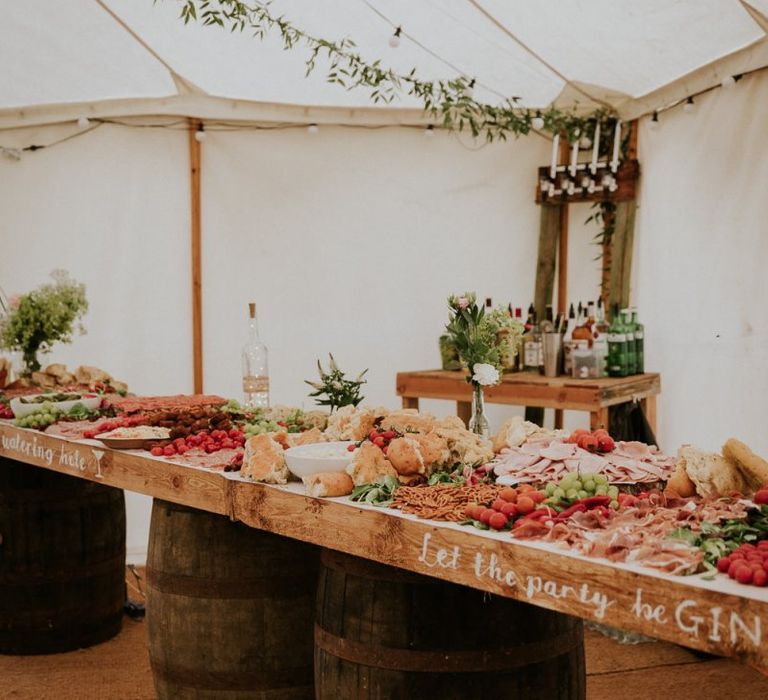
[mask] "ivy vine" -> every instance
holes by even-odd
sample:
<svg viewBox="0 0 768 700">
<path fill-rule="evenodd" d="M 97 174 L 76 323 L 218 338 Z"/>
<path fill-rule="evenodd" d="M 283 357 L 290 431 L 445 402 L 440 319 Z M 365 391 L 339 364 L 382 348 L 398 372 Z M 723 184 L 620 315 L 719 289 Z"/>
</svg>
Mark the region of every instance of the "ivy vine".
<svg viewBox="0 0 768 700">
<path fill-rule="evenodd" d="M 414 97 L 422 103 L 426 113 L 444 128 L 460 131 L 469 131 L 475 137 L 483 137 L 486 141 L 505 140 L 511 134 L 516 136 L 528 134 L 532 129 L 533 118 L 543 118 L 543 130 L 564 135 L 571 141 L 592 131 L 597 120 L 607 125 L 617 117 L 604 108 L 584 117 L 552 106 L 543 110 L 534 110 L 520 106 L 520 97 L 510 97 L 496 106 L 473 99 L 474 78 L 459 76 L 452 79 L 429 81 L 418 78 L 415 68 L 404 74 L 384 66 L 381 60 L 367 61 L 357 52 L 355 42 L 348 37 L 333 41 L 315 36 L 295 26 L 283 16 L 274 15 L 268 2 L 255 1 L 250 4 L 237 0 L 174 0 L 182 5 L 180 16 L 184 23 L 200 22 L 205 26 L 217 26 L 233 32 L 250 30 L 256 38 L 263 39 L 270 33 L 279 33 L 285 50 L 303 47 L 307 50 L 306 75 L 313 73 L 320 57 L 328 58 L 327 81 L 348 89 L 367 88 L 373 103 L 390 103 L 400 94 Z"/>
</svg>

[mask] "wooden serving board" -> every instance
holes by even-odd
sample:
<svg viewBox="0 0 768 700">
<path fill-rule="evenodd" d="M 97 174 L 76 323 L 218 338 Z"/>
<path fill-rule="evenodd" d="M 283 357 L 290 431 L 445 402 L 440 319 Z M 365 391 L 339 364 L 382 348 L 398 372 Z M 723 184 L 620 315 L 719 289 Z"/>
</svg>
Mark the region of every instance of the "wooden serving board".
<svg viewBox="0 0 768 700">
<path fill-rule="evenodd" d="M 0 423 L 0 455 L 23 462 L 232 517 L 254 527 L 453 582 L 720 655 L 736 657 L 761 669 L 768 669 L 768 590 L 740 585 L 722 576 L 708 582 L 699 577 L 677 577 L 634 566 L 587 558 L 564 551 L 553 544 L 515 541 L 509 533 L 484 532 L 454 524 L 420 520 L 393 510 L 355 504 L 347 499 L 321 499 L 305 497 L 302 485 L 270 486 L 245 481 L 235 474 L 182 466 L 139 454 L 107 450 L 87 441 L 69 441 Z"/>
</svg>

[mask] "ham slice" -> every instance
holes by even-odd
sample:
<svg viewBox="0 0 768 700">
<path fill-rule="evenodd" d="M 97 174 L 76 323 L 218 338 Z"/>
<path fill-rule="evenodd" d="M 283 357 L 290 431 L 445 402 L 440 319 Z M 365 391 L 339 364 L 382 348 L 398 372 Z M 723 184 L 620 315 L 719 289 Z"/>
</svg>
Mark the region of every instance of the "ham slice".
<svg viewBox="0 0 768 700">
<path fill-rule="evenodd" d="M 650 460 L 652 454 L 647 444 L 635 441 L 619 441 L 614 449 L 613 454 L 622 457 L 626 457 L 637 460 Z"/>
<path fill-rule="evenodd" d="M 563 443 L 554 439 L 548 446 L 540 450 L 540 455 L 545 458 L 552 460 L 557 460 L 561 461 L 574 456 L 579 448 L 573 444 Z"/>
</svg>

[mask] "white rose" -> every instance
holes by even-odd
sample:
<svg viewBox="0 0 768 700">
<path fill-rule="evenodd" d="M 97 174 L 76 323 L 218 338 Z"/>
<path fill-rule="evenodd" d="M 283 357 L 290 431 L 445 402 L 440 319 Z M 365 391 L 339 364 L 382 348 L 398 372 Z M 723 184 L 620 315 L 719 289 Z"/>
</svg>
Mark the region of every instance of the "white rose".
<svg viewBox="0 0 768 700">
<path fill-rule="evenodd" d="M 477 383 L 484 386 L 491 386 L 497 384 L 500 378 L 499 371 L 492 365 L 485 363 L 475 363 L 473 366 L 473 373 L 472 380 Z"/>
</svg>

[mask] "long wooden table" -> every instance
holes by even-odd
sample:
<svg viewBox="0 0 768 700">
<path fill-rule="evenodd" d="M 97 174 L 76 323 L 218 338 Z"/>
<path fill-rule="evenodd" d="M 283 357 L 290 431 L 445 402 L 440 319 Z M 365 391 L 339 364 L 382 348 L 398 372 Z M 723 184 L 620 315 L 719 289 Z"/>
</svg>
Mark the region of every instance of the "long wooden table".
<svg viewBox="0 0 768 700">
<path fill-rule="evenodd" d="M 562 410 L 578 410 L 590 412 L 590 429 L 608 426 L 608 407 L 636 400 L 640 402 L 651 427 L 656 433 L 656 396 L 661 392 L 661 379 L 658 373 L 648 373 L 624 377 L 610 377 L 595 379 L 575 379 L 565 376 L 550 378 L 527 372 L 504 373 L 500 383 L 485 390 L 485 400 L 489 403 L 519 405 L 556 409 L 555 427 L 562 427 Z M 463 371 L 425 370 L 397 373 L 396 390 L 405 408 L 418 408 L 420 398 L 449 400 L 457 402 L 457 414 L 467 423 L 471 414 L 472 386 L 466 382 L 467 373 Z"/>
<path fill-rule="evenodd" d="M 14 427 L 6 422 L 0 423 L 0 455 L 29 464 L 231 517 L 254 527 L 434 577 L 710 652 L 735 657 L 763 670 L 768 669 L 768 590 L 740 585 L 722 576 L 708 581 L 699 576 L 678 577 L 627 564 L 617 564 L 569 553 L 551 544 L 513 540 L 509 533 L 484 532 L 455 524 L 421 520 L 395 511 L 357 504 L 345 498 L 321 499 L 304 496 L 302 485 L 270 486 L 246 481 L 237 474 L 178 465 L 143 453 L 108 450 L 95 441 L 70 441 Z"/>
</svg>

